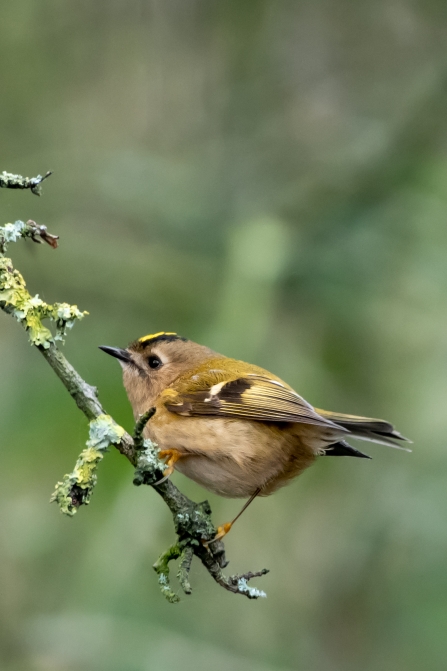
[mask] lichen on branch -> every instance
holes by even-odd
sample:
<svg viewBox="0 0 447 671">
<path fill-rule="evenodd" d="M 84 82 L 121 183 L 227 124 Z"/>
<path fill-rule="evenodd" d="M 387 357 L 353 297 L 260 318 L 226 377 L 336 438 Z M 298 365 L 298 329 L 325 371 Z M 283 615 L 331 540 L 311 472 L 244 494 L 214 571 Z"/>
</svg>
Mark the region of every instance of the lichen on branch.
<svg viewBox="0 0 447 671">
<path fill-rule="evenodd" d="M 163 476 L 164 463 L 159 459 L 157 445 L 148 439 L 143 438 L 143 431 L 147 423 L 155 413 L 155 408 L 150 408 L 147 412 L 142 415 L 135 425 L 133 437 L 136 456 L 133 484 L 137 486 L 144 484 L 156 484 Z"/>
<path fill-rule="evenodd" d="M 48 304 L 40 298 L 38 294 L 31 296 L 27 289 L 25 280 L 19 271 L 13 268 L 12 260 L 4 255 L 8 242 L 14 242 L 21 238 L 29 237 L 33 238 L 37 235 L 35 222 L 27 222 L 17 221 L 13 224 L 6 224 L 0 228 L 0 307 L 11 315 L 24 326 L 29 335 L 30 342 L 34 345 L 47 349 L 53 341 L 63 340 L 67 330 L 71 329 L 76 321 L 81 319 L 88 313 L 80 311 L 77 306 L 66 303 Z M 41 323 L 45 318 L 54 322 L 56 327 L 54 336 L 48 328 Z"/>
<path fill-rule="evenodd" d="M 29 220 L 25 223 L 18 219 L 16 222 L 6 224 L 0 228 L 0 253 L 5 255 L 8 243 L 15 242 L 21 238 L 29 238 L 38 244 L 45 242 L 55 249 L 57 248 L 59 236 L 53 235 L 49 233 L 46 226 L 37 224 L 34 220 Z"/>
<path fill-rule="evenodd" d="M 175 544 L 166 550 L 158 559 L 154 564 L 153 567 L 158 576 L 158 582 L 162 593 L 170 603 L 176 603 L 180 601 L 180 599 L 176 593 L 171 589 L 169 577 L 170 571 L 169 566 L 169 562 L 179 558 L 182 554 L 179 544 Z"/>
<path fill-rule="evenodd" d="M 0 175 L 0 188 L 19 189 L 30 189 L 33 194 L 40 196 L 41 194 L 41 183 L 52 174 L 52 171 L 48 171 L 44 176 L 38 175 L 32 178 L 25 177 L 4 171 Z"/>
<path fill-rule="evenodd" d="M 97 482 L 96 468 L 110 446 L 119 444 L 126 431 L 120 426 L 108 415 L 103 414 L 89 422 L 89 437 L 86 448 L 82 451 L 77 460 L 73 471 L 65 475 L 62 481 L 57 483 L 49 502 L 56 502 L 62 513 L 72 516 L 76 513 L 80 505 L 88 505 L 94 488 Z"/>
</svg>

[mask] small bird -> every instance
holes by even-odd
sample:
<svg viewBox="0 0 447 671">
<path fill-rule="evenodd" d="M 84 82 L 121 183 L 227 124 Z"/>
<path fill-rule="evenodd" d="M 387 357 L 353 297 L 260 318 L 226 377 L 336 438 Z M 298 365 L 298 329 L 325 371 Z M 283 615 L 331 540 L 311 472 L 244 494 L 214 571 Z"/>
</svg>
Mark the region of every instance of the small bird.
<svg viewBox="0 0 447 671">
<path fill-rule="evenodd" d="M 255 497 L 269 495 L 289 482 L 315 461 L 318 456 L 346 456 L 371 458 L 345 442 L 348 436 L 403 449 L 398 443 L 409 442 L 386 421 L 321 410 L 313 407 L 280 378 L 257 366 L 223 356 L 206 347 L 171 332 L 161 332 L 145 336 L 133 342 L 125 349 L 101 346 L 102 350 L 118 359 L 123 369 L 123 381 L 136 420 L 152 406 L 156 412 L 145 427 L 144 436 L 158 445 L 160 457 L 166 460 L 165 480 L 176 469 L 207 489 L 224 497 L 249 499 L 238 515 L 233 521 L 220 526 L 213 541 L 223 537 Z"/>
</svg>

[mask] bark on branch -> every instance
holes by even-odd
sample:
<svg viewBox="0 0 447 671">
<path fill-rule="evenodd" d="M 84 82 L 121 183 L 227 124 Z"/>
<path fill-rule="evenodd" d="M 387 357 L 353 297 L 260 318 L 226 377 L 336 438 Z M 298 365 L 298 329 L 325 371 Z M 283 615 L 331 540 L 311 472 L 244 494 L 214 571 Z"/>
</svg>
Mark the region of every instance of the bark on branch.
<svg viewBox="0 0 447 671">
<path fill-rule="evenodd" d="M 215 581 L 227 590 L 254 599 L 265 596 L 264 592 L 248 585 L 250 579 L 267 574 L 267 570 L 226 577 L 221 570 L 227 565 L 223 541 L 206 544 L 215 537 L 216 530 L 211 518 L 211 509 L 208 502 L 196 503 L 189 499 L 169 480 L 156 484 L 162 477 L 163 463 L 158 458 L 157 446 L 143 438 L 143 430 L 153 413 L 153 408 L 142 416 L 135 426 L 133 438 L 108 415 L 99 401 L 97 389 L 85 382 L 58 348 L 56 342 L 63 339 L 68 329 L 86 314 L 65 303 L 47 304 L 37 296 L 32 297 L 28 292 L 23 278 L 6 255 L 8 244 L 22 238 L 30 238 L 36 242 L 45 242 L 53 248 L 57 248 L 57 237 L 48 233 L 45 227 L 29 220 L 26 224 L 20 221 L 0 227 L 0 309 L 14 317 L 28 332 L 31 343 L 37 347 L 89 421 L 89 439 L 74 468 L 57 486 L 51 500 L 57 502 L 64 513 L 73 516 L 81 505 L 88 504 L 97 479 L 97 467 L 112 444 L 135 467 L 134 485 L 151 485 L 165 502 L 172 513 L 177 540 L 154 564 L 162 593 L 172 603 L 179 601 L 179 597 L 171 588 L 169 578 L 169 562 L 179 559 L 178 581 L 185 594 L 190 594 L 189 573 L 193 556 L 197 556 Z M 7 183 L 3 172 L 3 184 L 0 177 L 0 186 L 12 188 L 35 188 L 38 184 L 19 176 Z M 54 335 L 41 321 L 48 318 L 55 323 L 56 331 Z M 29 186 L 16 186 L 21 183 Z"/>
</svg>

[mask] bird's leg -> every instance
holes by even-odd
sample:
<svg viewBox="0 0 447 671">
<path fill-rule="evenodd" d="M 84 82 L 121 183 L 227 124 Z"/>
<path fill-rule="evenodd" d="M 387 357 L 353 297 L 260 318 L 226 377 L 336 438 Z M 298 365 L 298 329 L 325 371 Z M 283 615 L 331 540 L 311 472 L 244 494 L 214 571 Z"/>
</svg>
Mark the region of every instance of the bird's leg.
<svg viewBox="0 0 447 671">
<path fill-rule="evenodd" d="M 167 469 L 164 471 L 163 478 L 153 484 L 158 485 L 162 483 L 168 479 L 173 472 L 176 462 L 181 458 L 182 454 L 178 450 L 174 449 L 168 449 L 159 451 L 158 455 L 160 459 L 166 459 L 166 463 Z"/>
<path fill-rule="evenodd" d="M 206 547 L 210 544 L 224 537 L 230 530 L 234 524 L 239 518 L 242 514 L 257 496 L 260 492 L 262 488 L 258 488 L 250 497 L 244 505 L 240 511 L 232 521 L 224 524 L 218 527 L 216 536 L 211 540 L 204 543 Z"/>
</svg>

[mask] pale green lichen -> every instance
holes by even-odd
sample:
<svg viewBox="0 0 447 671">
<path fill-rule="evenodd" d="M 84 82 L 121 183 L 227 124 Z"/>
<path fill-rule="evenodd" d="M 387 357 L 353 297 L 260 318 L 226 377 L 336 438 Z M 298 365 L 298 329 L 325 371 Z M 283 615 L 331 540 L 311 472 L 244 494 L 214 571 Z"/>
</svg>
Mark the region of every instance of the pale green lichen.
<svg viewBox="0 0 447 671">
<path fill-rule="evenodd" d="M 155 408 L 151 407 L 148 411 L 141 415 L 136 423 L 133 436 L 134 446 L 136 453 L 136 466 L 133 483 L 137 486 L 144 484 L 153 484 L 163 477 L 164 463 L 159 459 L 157 445 L 148 439 L 143 438 L 143 432 L 148 422 L 155 413 Z"/>
<path fill-rule="evenodd" d="M 242 577 L 237 582 L 238 591 L 242 594 L 246 594 L 248 598 L 253 599 L 262 598 L 266 598 L 267 594 L 262 590 L 249 586 L 246 578 Z"/>
<path fill-rule="evenodd" d="M 59 236 L 54 235 L 49 233 L 46 226 L 37 224 L 34 220 L 28 220 L 25 224 L 21 219 L 12 224 L 8 223 L 0 228 L 0 253 L 5 255 L 9 242 L 15 242 L 20 238 L 29 238 L 39 244 L 44 242 L 49 245 L 55 250 L 58 246 L 58 242 Z"/>
<path fill-rule="evenodd" d="M 96 419 L 91 421 L 89 425 L 89 439 L 86 444 L 89 447 L 105 452 L 111 444 L 119 444 L 126 431 L 113 420 L 111 416 L 104 414 L 98 416 Z"/>
<path fill-rule="evenodd" d="M 169 562 L 178 558 L 182 555 L 182 549 L 181 549 L 178 544 L 172 546 L 160 556 L 153 566 L 158 576 L 158 582 L 162 593 L 170 603 L 177 603 L 181 600 L 176 593 L 171 590 L 169 578 Z"/>
<path fill-rule="evenodd" d="M 0 228 L 0 233 L 1 243 L 3 247 L 8 243 L 15 242 L 20 238 L 24 236 L 27 228 L 26 224 L 23 221 L 19 220 L 13 223 L 8 223 L 1 227 Z"/>
<path fill-rule="evenodd" d="M 38 175 L 32 178 L 25 177 L 4 171 L 0 174 L 0 187 L 14 189 L 29 189 L 36 195 L 40 195 L 41 191 L 40 186 L 43 181 L 52 174 L 49 170 L 44 176 Z"/>
<path fill-rule="evenodd" d="M 177 594 L 172 591 L 170 587 L 169 582 L 167 575 L 160 573 L 158 576 L 158 582 L 162 593 L 165 597 L 169 603 L 179 603 L 180 599 Z"/>
<path fill-rule="evenodd" d="M 65 475 L 62 481 L 57 483 L 50 502 L 56 502 L 63 513 L 73 517 L 80 505 L 87 505 L 90 501 L 93 490 L 97 482 L 96 470 L 99 463 L 110 445 L 119 443 L 125 432 L 110 416 L 103 414 L 89 423 L 89 438 L 86 444 L 87 448 L 82 451 L 77 460 L 73 471 Z"/>
<path fill-rule="evenodd" d="M 177 574 L 177 577 L 182 588 L 185 594 L 191 594 L 192 590 L 191 585 L 189 581 L 189 577 L 191 566 L 192 561 L 194 554 L 193 548 L 190 546 L 185 546 L 181 554 L 180 558 L 180 562 Z"/>
<path fill-rule="evenodd" d="M 144 439 L 142 442 L 142 448 L 138 450 L 133 482 L 137 486 L 144 484 L 150 484 L 154 483 L 161 478 L 165 466 L 164 462 L 159 459 L 157 446 L 148 439 Z"/>
<path fill-rule="evenodd" d="M 9 258 L 0 255 L 0 307 L 13 316 L 21 323 L 28 332 L 30 341 L 34 345 L 47 349 L 53 341 L 63 340 L 67 330 L 72 328 L 76 320 L 82 319 L 88 313 L 79 311 L 78 306 L 65 303 L 46 304 L 38 295 L 32 297 L 27 290 L 25 281 L 20 272 L 14 269 L 12 262 Z M 41 323 L 45 318 L 55 322 L 56 332 L 54 336 L 48 328 Z M 12 239 L 17 231 L 11 230 L 6 234 Z M 4 236 L 4 227 L 0 227 L 0 235 Z"/>
<path fill-rule="evenodd" d="M 97 481 L 96 469 L 98 464 L 103 459 L 103 454 L 97 450 L 89 448 L 82 451 L 77 460 L 73 472 L 64 476 L 63 480 L 57 483 L 49 502 L 56 502 L 60 508 L 61 512 L 69 516 L 73 516 L 77 511 L 80 504 L 88 505 L 90 501 L 91 495 Z"/>
</svg>

